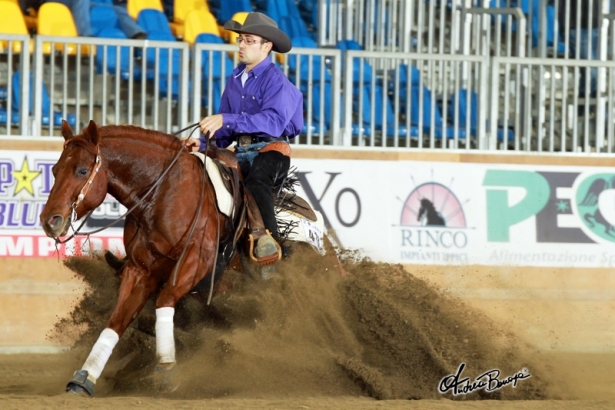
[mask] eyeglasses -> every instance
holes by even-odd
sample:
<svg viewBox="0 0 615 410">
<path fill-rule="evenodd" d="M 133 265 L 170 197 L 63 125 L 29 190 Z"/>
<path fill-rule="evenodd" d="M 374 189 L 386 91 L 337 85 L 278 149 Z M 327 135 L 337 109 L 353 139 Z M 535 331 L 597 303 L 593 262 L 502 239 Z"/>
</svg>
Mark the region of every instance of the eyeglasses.
<svg viewBox="0 0 615 410">
<path fill-rule="evenodd" d="M 239 35 L 236 39 L 237 44 L 245 43 L 247 45 L 252 45 L 258 42 L 262 44 L 269 42 L 267 41 L 269 40 L 263 39 L 260 40 L 260 41 L 253 38 L 249 37 L 244 38 L 240 36 Z"/>
</svg>

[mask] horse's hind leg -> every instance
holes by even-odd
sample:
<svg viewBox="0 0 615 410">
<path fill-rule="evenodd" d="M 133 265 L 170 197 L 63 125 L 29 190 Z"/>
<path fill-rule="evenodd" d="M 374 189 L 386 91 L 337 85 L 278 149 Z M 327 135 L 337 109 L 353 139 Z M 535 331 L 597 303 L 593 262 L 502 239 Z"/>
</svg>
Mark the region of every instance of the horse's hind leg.
<svg viewBox="0 0 615 410">
<path fill-rule="evenodd" d="M 151 276 L 135 267 L 132 263 L 128 263 L 123 269 L 117 304 L 108 322 L 107 326 L 102 332 L 81 369 L 76 372 L 66 388 L 67 392 L 83 395 L 93 396 L 95 383 L 100 376 L 117 342 L 132 321 L 142 309 L 150 294 L 155 290 L 157 283 Z"/>
</svg>

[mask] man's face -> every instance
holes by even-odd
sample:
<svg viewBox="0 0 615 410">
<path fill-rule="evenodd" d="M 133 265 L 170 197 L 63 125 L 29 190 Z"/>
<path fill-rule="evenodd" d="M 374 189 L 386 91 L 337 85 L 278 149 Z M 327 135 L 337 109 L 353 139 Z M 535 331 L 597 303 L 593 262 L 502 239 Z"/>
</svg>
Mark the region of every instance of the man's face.
<svg viewBox="0 0 615 410">
<path fill-rule="evenodd" d="M 268 55 L 272 47 L 272 43 L 257 35 L 249 34 L 242 34 L 238 36 L 237 40 L 239 47 L 239 61 L 249 66 L 253 66 L 264 60 Z"/>
</svg>

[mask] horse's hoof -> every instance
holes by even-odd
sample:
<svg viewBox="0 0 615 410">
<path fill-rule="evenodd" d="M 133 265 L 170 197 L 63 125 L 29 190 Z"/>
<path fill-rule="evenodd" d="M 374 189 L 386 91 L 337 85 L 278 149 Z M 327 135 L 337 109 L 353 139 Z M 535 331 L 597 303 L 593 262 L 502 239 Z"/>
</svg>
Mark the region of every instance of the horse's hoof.
<svg viewBox="0 0 615 410">
<path fill-rule="evenodd" d="M 174 363 L 170 364 L 157 364 L 154 377 L 158 389 L 166 393 L 172 393 L 176 391 L 179 387 L 180 383 L 177 378 L 177 370 Z"/>
<path fill-rule="evenodd" d="M 276 275 L 277 269 L 276 265 L 274 264 L 272 265 L 271 265 L 260 267 L 260 270 L 261 278 L 266 281 L 271 279 Z"/>
<path fill-rule="evenodd" d="M 79 370 L 74 373 L 72 378 L 66 387 L 66 392 L 68 392 L 85 397 L 93 397 L 94 393 L 94 384 L 88 377 L 88 372 L 85 370 Z"/>
</svg>

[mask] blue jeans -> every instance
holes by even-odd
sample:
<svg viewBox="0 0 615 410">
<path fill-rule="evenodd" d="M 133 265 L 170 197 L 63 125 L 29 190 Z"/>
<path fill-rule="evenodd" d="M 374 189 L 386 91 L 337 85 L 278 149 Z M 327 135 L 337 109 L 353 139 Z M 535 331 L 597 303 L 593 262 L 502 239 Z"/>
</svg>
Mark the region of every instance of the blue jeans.
<svg viewBox="0 0 615 410">
<path fill-rule="evenodd" d="M 572 58 L 576 58 L 578 49 L 580 59 L 597 60 L 599 56 L 599 34 L 598 29 L 570 29 L 570 46 L 569 53 Z M 579 94 L 583 97 L 586 91 L 586 82 L 587 68 L 580 68 L 580 75 Z M 597 82 L 597 73 L 598 71 L 595 67 L 590 70 L 590 92 L 592 96 L 596 94 Z M 591 51 L 589 44 L 591 37 Z M 577 34 L 579 38 L 577 40 Z"/>
<path fill-rule="evenodd" d="M 91 30 L 90 11 L 90 6 L 100 6 L 113 7 L 118 17 L 118 24 L 121 31 L 129 38 L 131 38 L 138 34 L 145 32 L 127 12 L 126 7 L 122 5 L 112 5 L 105 3 L 90 2 L 90 0 L 53 0 L 56 2 L 66 5 L 71 11 L 79 36 L 91 37 L 93 34 Z"/>
</svg>

